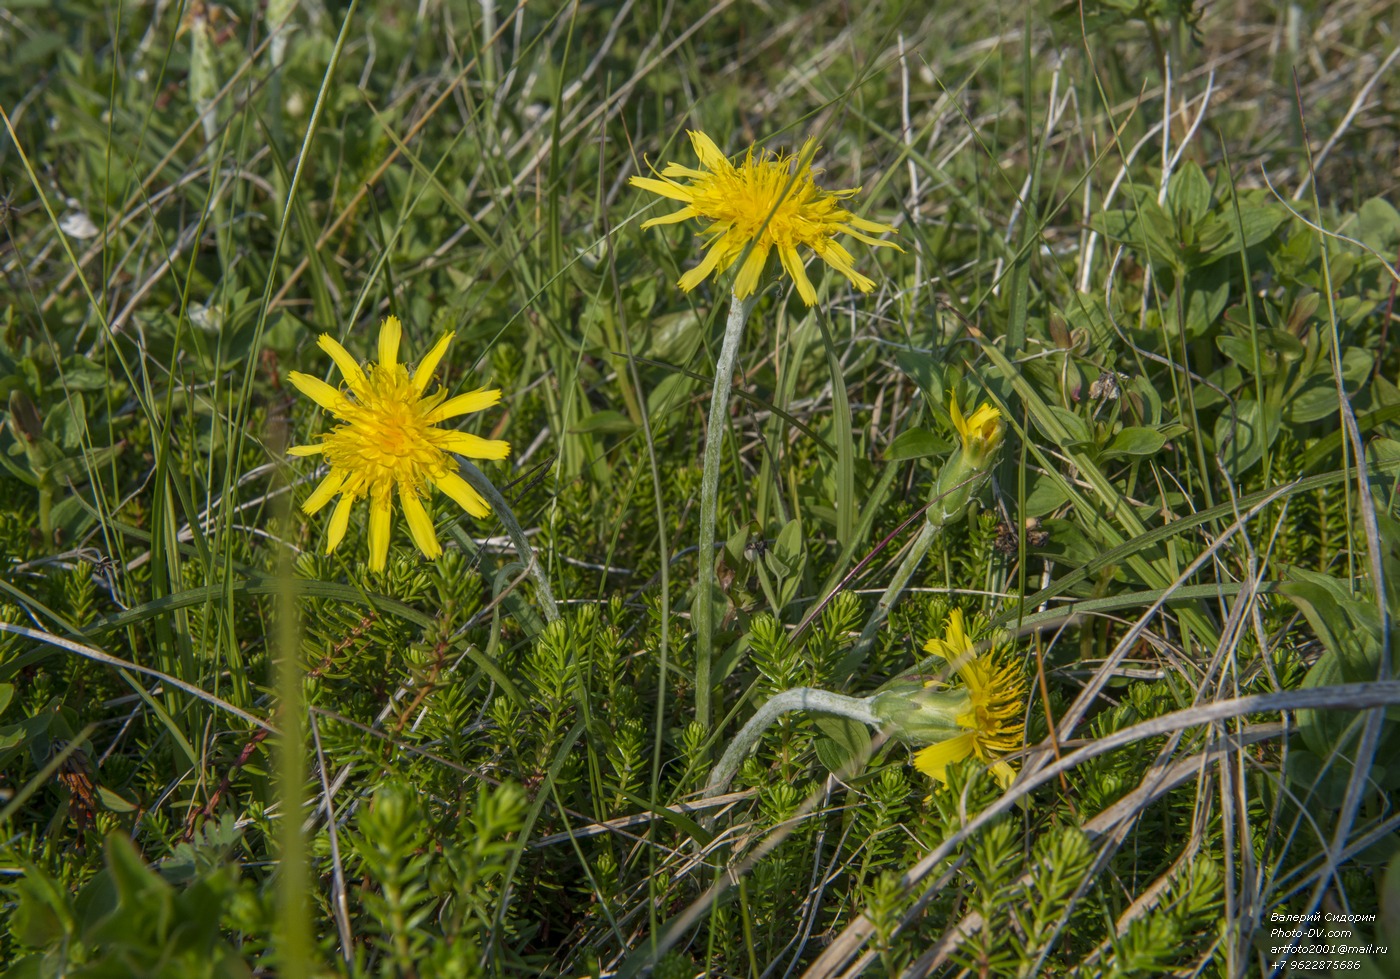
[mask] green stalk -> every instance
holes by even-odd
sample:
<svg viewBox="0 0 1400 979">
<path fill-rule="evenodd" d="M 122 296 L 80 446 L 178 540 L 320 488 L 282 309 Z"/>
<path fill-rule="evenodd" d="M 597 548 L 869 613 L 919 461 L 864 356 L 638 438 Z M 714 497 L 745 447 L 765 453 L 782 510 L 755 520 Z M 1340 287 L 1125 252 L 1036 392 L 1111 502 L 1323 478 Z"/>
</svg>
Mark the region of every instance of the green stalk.
<svg viewBox="0 0 1400 979">
<path fill-rule="evenodd" d="M 733 295 L 716 371 L 705 440 L 701 493 L 697 591 L 691 608 L 696 640 L 696 720 L 705 728 L 709 728 L 712 685 L 713 622 L 714 552 L 718 482 L 723 438 L 727 424 L 728 406 L 738 349 L 744 326 L 757 299 L 756 295 L 742 300 Z"/>
<path fill-rule="evenodd" d="M 462 475 L 473 488 L 484 497 L 505 528 L 523 565 L 535 580 L 544 617 L 549 622 L 559 621 L 560 615 L 545 570 L 538 560 L 534 550 L 509 505 L 489 478 L 465 457 L 457 456 Z"/>
<path fill-rule="evenodd" d="M 979 468 L 968 463 L 964 455 L 953 457 L 940 474 L 934 497 L 927 511 L 923 526 L 898 567 L 856 643 L 843 660 L 843 665 L 859 663 L 869 651 L 879 630 L 886 620 L 890 610 L 923 560 L 937 535 L 948 521 L 961 514 L 989 474 L 994 457 L 982 461 Z M 951 483 L 945 490 L 944 483 Z"/>
<path fill-rule="evenodd" d="M 886 589 L 878 601 L 875 609 L 859 637 L 856 648 L 863 655 L 888 617 L 889 611 L 902 593 L 908 582 L 926 555 L 943 524 L 942 519 L 932 519 L 934 510 L 930 509 L 930 519 L 925 520 L 918 535 L 913 542 Z"/>
<path fill-rule="evenodd" d="M 748 721 L 729 744 L 719 762 L 712 771 L 701 798 L 709 798 L 725 793 L 744 759 L 755 746 L 766 729 L 783 713 L 800 710 L 848 718 L 875 727 L 880 727 L 883 722 L 872 710 L 871 705 L 875 697 L 856 698 L 819 689 L 802 687 L 783 691 L 770 698 Z"/>
<path fill-rule="evenodd" d="M 305 758 L 303 679 L 300 657 L 301 620 L 291 548 L 283 543 L 278 553 L 275 606 L 274 684 L 278 702 L 278 725 L 282 734 L 275 747 L 276 783 L 280 814 L 278 831 L 279 853 L 276 894 L 277 918 L 274 930 L 279 975 L 292 979 L 310 976 L 312 968 L 311 908 L 309 890 L 307 844 L 302 830 L 305 804 Z M 290 495 L 284 495 L 278 506 L 279 526 L 290 525 Z"/>
</svg>

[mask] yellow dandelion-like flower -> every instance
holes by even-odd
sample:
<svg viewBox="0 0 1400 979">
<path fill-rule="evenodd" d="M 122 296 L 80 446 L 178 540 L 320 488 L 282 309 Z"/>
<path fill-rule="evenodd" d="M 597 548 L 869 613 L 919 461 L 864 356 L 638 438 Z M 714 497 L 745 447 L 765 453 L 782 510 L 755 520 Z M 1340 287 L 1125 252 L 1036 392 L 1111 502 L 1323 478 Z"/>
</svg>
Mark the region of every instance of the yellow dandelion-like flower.
<svg viewBox="0 0 1400 979">
<path fill-rule="evenodd" d="M 954 395 L 950 400 L 949 410 L 952 422 L 961 439 L 964 453 L 982 460 L 999 446 L 1006 428 L 999 409 L 985 401 L 968 417 L 964 417 Z"/>
<path fill-rule="evenodd" d="M 331 335 L 321 334 L 317 345 L 330 356 L 346 380 L 342 390 L 301 372 L 289 372 L 290 383 L 333 415 L 340 423 L 319 437 L 319 444 L 289 448 L 293 456 L 323 455 L 330 471 L 301 506 L 305 513 L 314 514 L 338 494 L 340 498 L 332 514 L 326 540 L 326 554 L 333 552 L 345 536 L 352 506 L 361 496 L 369 498 L 369 547 L 371 568 L 378 572 L 385 567 L 391 532 L 393 497 L 397 493 L 413 542 L 431 560 L 443 552 L 423 500 L 431 483 L 474 517 L 485 517 L 491 510 L 486 502 L 459 474 L 451 453 L 479 459 L 505 459 L 509 453 L 509 443 L 437 426 L 448 419 L 488 408 L 500 402 L 500 390 L 477 390 L 449 398 L 444 388 L 424 393 L 454 334 L 444 335 L 412 372 L 397 360 L 402 331 L 398 318 L 389 316 L 382 322 L 378 339 L 378 362 L 361 366 Z"/>
<path fill-rule="evenodd" d="M 1016 665 L 998 662 L 992 652 L 979 657 L 967 636 L 962 611 L 955 608 L 949 615 L 944 637 L 932 639 L 924 646 L 925 650 L 948 661 L 962 680 L 966 696 L 965 706 L 955 716 L 956 725 L 966 730 L 916 752 L 914 763 L 919 770 L 939 781 L 945 781 L 947 766 L 973 756 L 988 766 L 1002 787 L 1008 786 L 1014 777 L 1014 770 L 997 756 L 1017 750 L 1021 744 L 1021 717 L 1024 712 L 1026 684 Z"/>
<path fill-rule="evenodd" d="M 821 172 L 809 166 L 816 153 L 816 142 L 810 138 L 796 157 L 764 151 L 756 155 L 751 146 L 740 165 L 733 166 L 712 140 L 701 132 L 688 132 L 701 169 L 670 163 L 654 178 L 633 176 L 630 184 L 687 205 L 674 213 L 645 221 L 643 228 L 696 218 L 709 223 L 702 233 L 709 238 L 702 263 L 684 274 L 677 284 L 687 293 L 712 274 L 718 276 L 735 264 L 748 246 L 753 245 L 734 282 L 734 295 L 741 300 L 754 294 L 770 254 L 774 250 L 807 306 L 816 303 L 816 292 L 807 275 L 798 246 L 806 246 L 864 293 L 874 288 L 874 281 L 856 271 L 852 254 L 833 237 L 843 233 L 875 247 L 900 247 L 864 233 L 894 233 L 894 227 L 860 218 L 840 205 L 860 190 L 856 188 L 828 191 L 818 187 L 814 178 Z"/>
</svg>

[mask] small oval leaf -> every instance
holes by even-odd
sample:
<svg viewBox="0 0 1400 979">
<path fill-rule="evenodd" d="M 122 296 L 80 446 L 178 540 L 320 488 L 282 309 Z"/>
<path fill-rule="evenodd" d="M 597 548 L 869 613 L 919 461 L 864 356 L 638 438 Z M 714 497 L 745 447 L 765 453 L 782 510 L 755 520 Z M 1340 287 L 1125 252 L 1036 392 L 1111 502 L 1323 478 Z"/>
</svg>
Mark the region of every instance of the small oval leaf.
<svg viewBox="0 0 1400 979">
<path fill-rule="evenodd" d="M 1150 456 L 1160 451 L 1166 442 L 1165 436 L 1157 430 L 1144 427 L 1128 427 L 1117 433 L 1104 450 L 1104 455 Z"/>
<path fill-rule="evenodd" d="M 900 433 L 890 444 L 885 451 L 885 460 L 893 462 L 943 455 L 952 448 L 950 442 L 925 429 L 912 428 Z"/>
</svg>

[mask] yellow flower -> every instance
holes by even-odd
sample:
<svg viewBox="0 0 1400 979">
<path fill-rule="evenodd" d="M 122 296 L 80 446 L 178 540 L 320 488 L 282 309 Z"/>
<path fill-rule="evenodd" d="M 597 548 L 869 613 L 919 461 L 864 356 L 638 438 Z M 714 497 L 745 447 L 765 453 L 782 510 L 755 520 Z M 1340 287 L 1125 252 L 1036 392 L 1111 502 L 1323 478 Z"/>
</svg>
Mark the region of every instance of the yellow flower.
<svg viewBox="0 0 1400 979">
<path fill-rule="evenodd" d="M 950 411 L 951 420 L 961 439 L 964 453 L 979 460 L 984 460 L 1001 442 L 1005 427 L 999 409 L 984 401 L 968 418 L 964 418 L 954 394 L 950 400 Z"/>
<path fill-rule="evenodd" d="M 816 302 L 816 292 L 808 278 L 797 246 L 806 246 L 863 292 L 869 292 L 876 283 L 855 270 L 853 256 L 833 236 L 844 233 L 873 246 L 899 248 L 895 243 L 873 238 L 861 232 L 883 233 L 896 231 L 893 227 L 864 219 L 841 207 L 840 202 L 858 193 L 860 188 L 826 191 L 815 184 L 816 171 L 809 165 L 816 152 L 815 140 L 809 139 L 796 157 L 748 149 L 742 164 L 734 167 L 707 135 L 690 130 L 689 137 L 702 169 L 670 163 L 654 178 L 633 176 L 630 184 L 687 205 L 673 213 L 644 222 L 643 228 L 695 218 L 706 221 L 707 253 L 698 266 L 684 274 L 677 284 L 687 293 L 713 273 L 717 276 L 736 264 L 746 247 L 753 245 L 734 282 L 734 293 L 740 300 L 754 294 L 771 251 L 776 250 L 782 266 L 792 278 L 803 301 L 810 307 Z"/>
<path fill-rule="evenodd" d="M 973 756 L 988 766 L 1002 787 L 1007 787 L 1015 776 L 1012 767 L 996 756 L 1017 750 L 1021 744 L 1021 719 L 1025 706 L 1026 685 L 1020 671 L 1012 664 L 998 663 L 993 653 L 978 656 L 966 633 L 962 611 L 954 608 L 949 614 L 944 639 L 930 639 L 924 649 L 948 661 L 962 680 L 966 698 L 963 708 L 954 716 L 955 724 L 964 731 L 916 752 L 914 764 L 919 770 L 939 781 L 945 781 L 947 766 Z"/>
<path fill-rule="evenodd" d="M 498 404 L 500 390 L 477 390 L 447 399 L 445 389 L 424 393 L 454 334 L 445 334 L 412 372 L 397 360 L 402 328 L 398 318 L 389 315 L 380 327 L 377 362 L 361 367 L 335 338 L 323 333 L 317 343 L 331 357 L 345 378 L 344 391 L 296 370 L 287 375 L 292 384 L 340 421 L 314 445 L 292 447 L 288 453 L 298 456 L 323 455 L 330 471 L 301 506 L 305 513 L 314 514 L 339 493 L 327 533 L 326 554 L 333 552 L 345 535 L 352 506 L 362 496 L 370 500 L 369 531 L 370 567 L 377 572 L 386 566 L 394 498 L 396 490 L 414 543 L 431 560 L 443 552 L 423 502 L 430 482 L 474 517 L 485 517 L 491 510 L 483 498 L 460 476 L 451 452 L 478 459 L 503 459 L 509 454 L 509 443 L 436 426 L 443 421 Z"/>
</svg>

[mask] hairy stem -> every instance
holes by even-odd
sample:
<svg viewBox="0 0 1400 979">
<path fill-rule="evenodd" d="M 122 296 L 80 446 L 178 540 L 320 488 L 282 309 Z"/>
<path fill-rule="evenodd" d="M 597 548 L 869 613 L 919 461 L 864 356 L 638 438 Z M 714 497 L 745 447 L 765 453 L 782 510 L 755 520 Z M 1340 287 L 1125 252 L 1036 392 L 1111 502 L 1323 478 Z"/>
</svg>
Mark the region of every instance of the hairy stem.
<svg viewBox="0 0 1400 979">
<path fill-rule="evenodd" d="M 715 374 L 705 442 L 701 491 L 698 561 L 699 571 L 692 615 L 696 647 L 696 720 L 705 728 L 709 728 L 712 690 L 713 617 L 714 555 L 718 482 L 724 433 L 727 426 L 727 412 L 737 354 L 744 326 L 758 297 L 754 296 L 743 299 L 733 296 Z"/>
<path fill-rule="evenodd" d="M 714 797 L 726 791 L 744 759 L 755 746 L 764 732 L 781 714 L 797 710 L 803 710 L 848 718 L 878 728 L 882 722 L 871 710 L 872 697 L 857 698 L 813 688 L 802 687 L 784 691 L 769 699 L 749 720 L 732 740 L 708 779 L 702 798 Z"/>
<path fill-rule="evenodd" d="M 850 655 L 864 656 L 872 645 L 879 630 L 886 620 L 891 608 L 926 555 L 942 525 L 942 520 L 924 520 L 921 529 L 877 604 Z"/>
<path fill-rule="evenodd" d="M 967 475 L 962 471 L 955 471 L 954 482 L 944 490 L 941 485 L 947 479 L 948 467 L 940 477 L 940 487 L 926 513 L 925 522 L 873 611 L 859 638 L 843 661 L 844 665 L 859 663 L 868 653 L 879 630 L 886 620 L 893 605 L 898 599 L 930 548 L 934 539 L 948 521 L 953 519 L 964 511 L 972 495 L 979 490 L 989 471 L 986 464 Z"/>
</svg>

